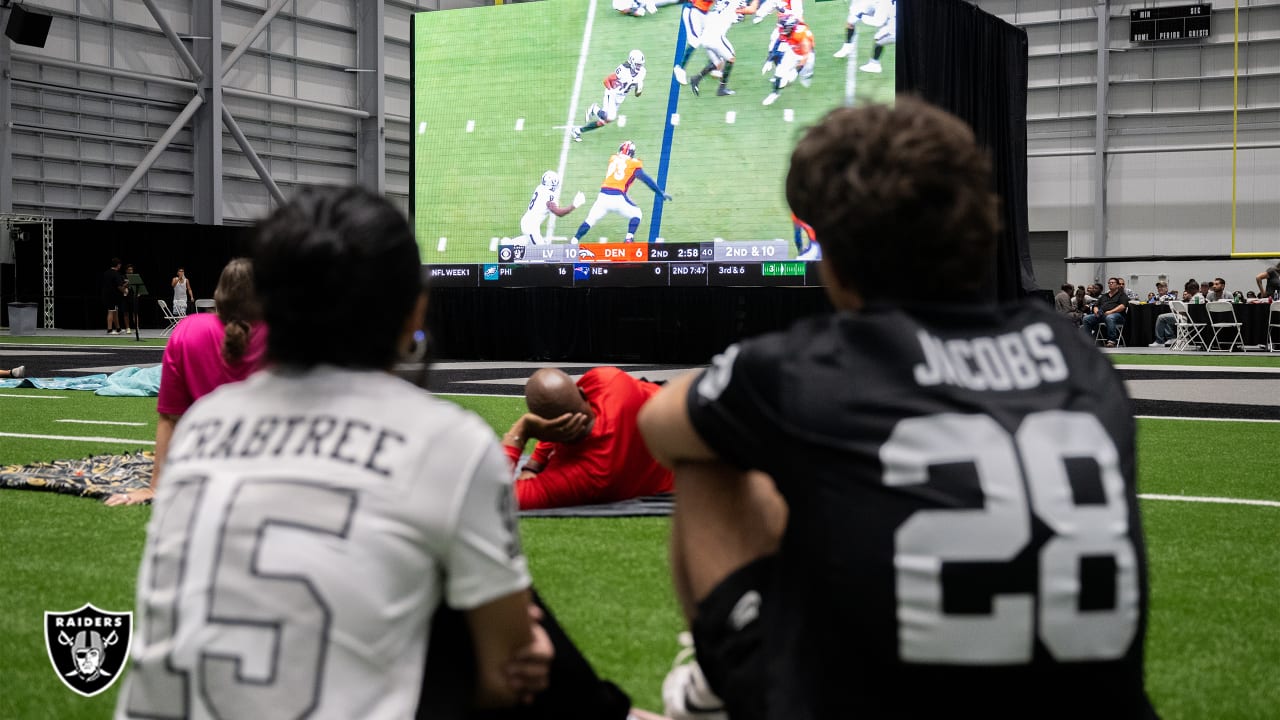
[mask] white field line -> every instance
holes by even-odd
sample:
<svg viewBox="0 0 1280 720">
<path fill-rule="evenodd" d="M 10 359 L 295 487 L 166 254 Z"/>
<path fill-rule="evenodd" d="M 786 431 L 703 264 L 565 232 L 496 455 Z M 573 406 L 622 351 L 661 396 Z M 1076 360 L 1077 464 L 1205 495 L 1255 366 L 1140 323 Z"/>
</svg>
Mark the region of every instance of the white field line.
<svg viewBox="0 0 1280 720">
<path fill-rule="evenodd" d="M 857 59 L 857 46 L 858 34 L 856 28 L 851 41 L 852 45 L 849 55 L 845 58 L 846 63 L 845 106 L 853 106 L 856 87 Z"/>
<path fill-rule="evenodd" d="M 41 400 L 52 399 L 67 399 L 68 396 L 38 395 L 10 394 L 6 394 L 0 393 L 0 398 L 19 399 L 37 399 Z"/>
<path fill-rule="evenodd" d="M 1229 422 L 1252 423 L 1280 423 L 1280 420 L 1270 419 L 1225 418 L 1211 417 L 1198 417 L 1164 416 L 1141 415 L 1134 418 L 1138 419 L 1169 420 L 1209 422 Z"/>
<path fill-rule="evenodd" d="M 1280 501 L 1225 498 L 1221 497 L 1207 497 L 1153 494 L 1138 494 L 1139 498 L 1145 500 L 1161 500 L 1200 503 L 1229 504 L 1274 507 L 1280 508 Z"/>
<path fill-rule="evenodd" d="M 575 80 L 568 111 L 566 126 L 562 140 L 562 145 L 557 170 L 563 187 L 566 183 L 565 172 L 569 148 L 572 141 L 570 129 L 575 127 L 586 61 L 588 56 L 596 10 L 597 0 L 591 0 L 588 5 L 588 9 L 576 72 Z M 546 235 L 551 236 L 554 232 L 557 218 L 553 212 L 547 222 Z"/>
<path fill-rule="evenodd" d="M 149 445 L 155 445 L 154 440 L 147 440 L 124 438 L 98 437 L 92 436 L 67 436 L 0 432 L 0 437 L 8 437 L 32 439 L 110 443 L 142 444 Z"/>
<path fill-rule="evenodd" d="M 1222 372 L 1241 373 L 1274 374 L 1280 374 L 1280 367 L 1234 366 L 1167 365 L 1144 365 L 1124 364 L 1113 366 L 1118 370 L 1132 370 L 1173 372 L 1202 373 Z"/>
<path fill-rule="evenodd" d="M 103 421 L 76 419 L 59 419 L 54 422 L 65 423 L 83 424 L 94 425 L 104 425 L 125 426 L 144 427 L 148 423 L 136 422 L 112 421 Z"/>
</svg>

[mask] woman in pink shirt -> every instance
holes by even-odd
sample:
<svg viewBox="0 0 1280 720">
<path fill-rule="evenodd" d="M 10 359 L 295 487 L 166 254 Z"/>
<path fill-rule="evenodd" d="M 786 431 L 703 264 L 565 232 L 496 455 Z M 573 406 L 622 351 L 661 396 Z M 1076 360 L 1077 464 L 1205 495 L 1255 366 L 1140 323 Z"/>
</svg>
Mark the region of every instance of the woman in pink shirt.
<svg viewBox="0 0 1280 720">
<path fill-rule="evenodd" d="M 223 269 L 215 292 L 216 314 L 209 313 L 188 315 L 177 325 L 165 348 L 157 408 L 158 416 L 155 449 L 155 461 L 150 488 L 112 495 L 106 501 L 107 506 L 142 504 L 152 499 L 173 431 L 179 419 L 194 402 L 221 385 L 243 380 L 264 364 L 267 330 L 261 319 L 261 311 L 253 289 L 252 264 L 247 258 L 236 258 Z"/>
</svg>

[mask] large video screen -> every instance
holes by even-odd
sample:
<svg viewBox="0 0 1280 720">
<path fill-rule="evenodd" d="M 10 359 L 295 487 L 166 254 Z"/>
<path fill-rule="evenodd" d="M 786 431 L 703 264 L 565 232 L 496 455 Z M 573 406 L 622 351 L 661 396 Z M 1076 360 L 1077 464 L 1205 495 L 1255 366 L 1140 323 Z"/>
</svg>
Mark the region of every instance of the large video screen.
<svg viewBox="0 0 1280 720">
<path fill-rule="evenodd" d="M 787 208 L 784 185 L 791 149 L 803 130 L 836 105 L 894 101 L 896 1 L 790 0 L 692 0 L 545 0 L 538 2 L 421 13 L 414 15 L 412 75 L 413 169 L 412 211 L 422 259 L 440 285 L 557 285 L 818 284 L 815 260 L 821 251 Z"/>
</svg>

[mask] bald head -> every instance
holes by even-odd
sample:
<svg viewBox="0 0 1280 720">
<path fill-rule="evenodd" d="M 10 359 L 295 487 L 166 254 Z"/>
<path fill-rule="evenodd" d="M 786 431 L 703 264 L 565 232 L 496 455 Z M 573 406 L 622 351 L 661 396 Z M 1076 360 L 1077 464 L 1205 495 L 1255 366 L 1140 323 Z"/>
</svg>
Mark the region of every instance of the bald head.
<svg viewBox="0 0 1280 720">
<path fill-rule="evenodd" d="M 590 407 L 571 377 L 563 371 L 553 368 L 544 368 L 535 372 L 527 381 L 525 395 L 529 411 L 545 419 L 552 419 L 567 413 L 585 412 L 590 413 Z"/>
</svg>

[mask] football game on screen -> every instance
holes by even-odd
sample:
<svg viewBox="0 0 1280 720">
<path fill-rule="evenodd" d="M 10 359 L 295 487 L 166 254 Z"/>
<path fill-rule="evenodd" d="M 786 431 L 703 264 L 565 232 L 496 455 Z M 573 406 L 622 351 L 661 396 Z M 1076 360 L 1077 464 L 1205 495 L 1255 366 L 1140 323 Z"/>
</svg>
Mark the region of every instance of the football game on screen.
<svg viewBox="0 0 1280 720">
<path fill-rule="evenodd" d="M 801 132 L 829 110 L 842 104 L 887 103 L 894 100 L 896 4 L 889 0 L 804 0 L 656 2 L 649 0 L 546 0 L 532 3 L 419 13 L 413 19 L 413 215 L 423 263 L 493 263 L 511 260 L 511 247 L 526 258 L 563 262 L 590 260 L 592 246 L 601 243 L 700 243 L 735 248 L 735 258 L 747 261 L 813 259 L 818 252 L 793 221 L 785 200 L 784 183 L 790 153 Z"/>
</svg>

